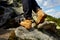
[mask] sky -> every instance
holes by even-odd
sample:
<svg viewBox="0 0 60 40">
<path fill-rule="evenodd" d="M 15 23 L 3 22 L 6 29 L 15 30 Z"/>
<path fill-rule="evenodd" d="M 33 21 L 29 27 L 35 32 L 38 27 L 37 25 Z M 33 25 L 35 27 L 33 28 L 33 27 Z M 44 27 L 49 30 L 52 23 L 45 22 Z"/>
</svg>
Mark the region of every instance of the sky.
<svg viewBox="0 0 60 40">
<path fill-rule="evenodd" d="M 60 0 L 36 0 L 38 4 L 46 14 L 50 15 L 57 18 L 60 18 Z"/>
</svg>

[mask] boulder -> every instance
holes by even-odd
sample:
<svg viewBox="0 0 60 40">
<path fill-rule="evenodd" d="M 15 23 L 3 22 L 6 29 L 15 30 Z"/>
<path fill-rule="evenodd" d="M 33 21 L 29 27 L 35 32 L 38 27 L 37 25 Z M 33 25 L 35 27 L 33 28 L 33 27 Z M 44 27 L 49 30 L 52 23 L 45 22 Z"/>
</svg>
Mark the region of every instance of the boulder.
<svg viewBox="0 0 60 40">
<path fill-rule="evenodd" d="M 40 28 L 38 25 L 37 27 L 39 28 L 32 28 L 29 30 L 28 30 L 21 26 L 16 29 L 15 32 L 16 37 L 18 37 L 18 39 L 16 40 L 60 40 L 60 36 L 59 38 L 58 35 L 53 31 L 50 29 L 55 29 L 56 31 L 55 27 L 56 29 L 56 24 L 52 22 L 47 22 L 49 23 L 46 22 L 41 24 L 40 23 Z M 41 29 L 42 29 L 42 30 L 41 31 Z"/>
<path fill-rule="evenodd" d="M 57 24 L 55 22 L 51 21 L 46 21 L 38 25 L 37 26 L 38 29 L 42 29 L 49 30 L 53 32 L 57 32 L 57 28 L 56 30 Z"/>
<path fill-rule="evenodd" d="M 33 28 L 29 30 L 28 30 L 23 27 L 18 27 L 15 31 L 16 37 L 18 37 L 18 39 L 16 40 L 60 40 L 60 37 L 58 37 L 53 33 L 48 33 L 46 30 L 45 33 L 41 31 L 37 31 L 39 30 Z"/>
<path fill-rule="evenodd" d="M 0 14 L 0 27 L 2 27 L 4 24 L 6 25 L 7 22 L 7 26 L 9 21 L 10 21 L 16 17 L 17 17 L 17 15 L 12 7 L 8 7 L 7 8 L 3 6 L 0 6 L 1 8 L 3 8 L 4 10 L 2 10 L 3 12 L 2 14 Z M 0 10 L 1 10 L 1 9 Z M 7 21 L 8 21 L 8 22 Z M 12 22 L 13 23 L 13 22 Z"/>
</svg>

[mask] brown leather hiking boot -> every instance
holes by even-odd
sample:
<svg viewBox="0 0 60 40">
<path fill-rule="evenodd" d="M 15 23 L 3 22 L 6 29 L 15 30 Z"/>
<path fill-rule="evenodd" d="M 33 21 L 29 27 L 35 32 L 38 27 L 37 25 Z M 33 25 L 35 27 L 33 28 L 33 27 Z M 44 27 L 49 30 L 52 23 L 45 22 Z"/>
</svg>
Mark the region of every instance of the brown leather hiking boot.
<svg viewBox="0 0 60 40">
<path fill-rule="evenodd" d="M 32 27 L 32 21 L 27 19 L 28 20 L 25 20 L 21 22 L 20 21 L 20 25 L 26 28 L 27 29 L 33 28 Z"/>
<path fill-rule="evenodd" d="M 35 22 L 38 24 L 39 23 L 40 23 L 44 22 L 44 18 L 45 19 L 47 15 L 45 14 L 44 13 L 42 10 L 38 9 L 37 12 L 37 18 Z"/>
</svg>

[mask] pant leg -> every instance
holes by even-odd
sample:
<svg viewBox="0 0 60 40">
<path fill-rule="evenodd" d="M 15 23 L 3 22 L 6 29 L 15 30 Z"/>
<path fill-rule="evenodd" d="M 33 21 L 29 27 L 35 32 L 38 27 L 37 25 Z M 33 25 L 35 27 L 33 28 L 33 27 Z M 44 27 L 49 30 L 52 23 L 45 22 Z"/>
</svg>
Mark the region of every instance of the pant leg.
<svg viewBox="0 0 60 40">
<path fill-rule="evenodd" d="M 32 5 L 31 1 L 33 0 L 21 0 L 22 2 L 24 14 L 25 19 L 26 18 L 31 18 L 32 16 Z"/>
<path fill-rule="evenodd" d="M 40 10 L 41 8 L 40 7 L 35 0 L 32 0 L 32 10 L 35 12 L 37 12 L 38 7 Z"/>
</svg>

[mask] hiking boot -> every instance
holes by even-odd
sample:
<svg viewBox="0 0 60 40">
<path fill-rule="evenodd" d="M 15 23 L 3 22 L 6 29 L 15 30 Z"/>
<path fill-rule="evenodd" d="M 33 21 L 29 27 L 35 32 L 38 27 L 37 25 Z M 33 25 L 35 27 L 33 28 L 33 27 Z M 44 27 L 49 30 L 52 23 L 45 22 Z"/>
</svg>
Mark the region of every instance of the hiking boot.
<svg viewBox="0 0 60 40">
<path fill-rule="evenodd" d="M 37 12 L 37 19 L 35 21 L 37 24 L 40 23 L 44 22 L 44 20 L 46 17 L 47 16 L 42 10 L 38 9 Z"/>
<path fill-rule="evenodd" d="M 33 28 L 32 27 L 32 21 L 28 19 L 23 20 L 25 21 L 20 22 L 20 25 L 26 28 L 27 29 Z"/>
</svg>

